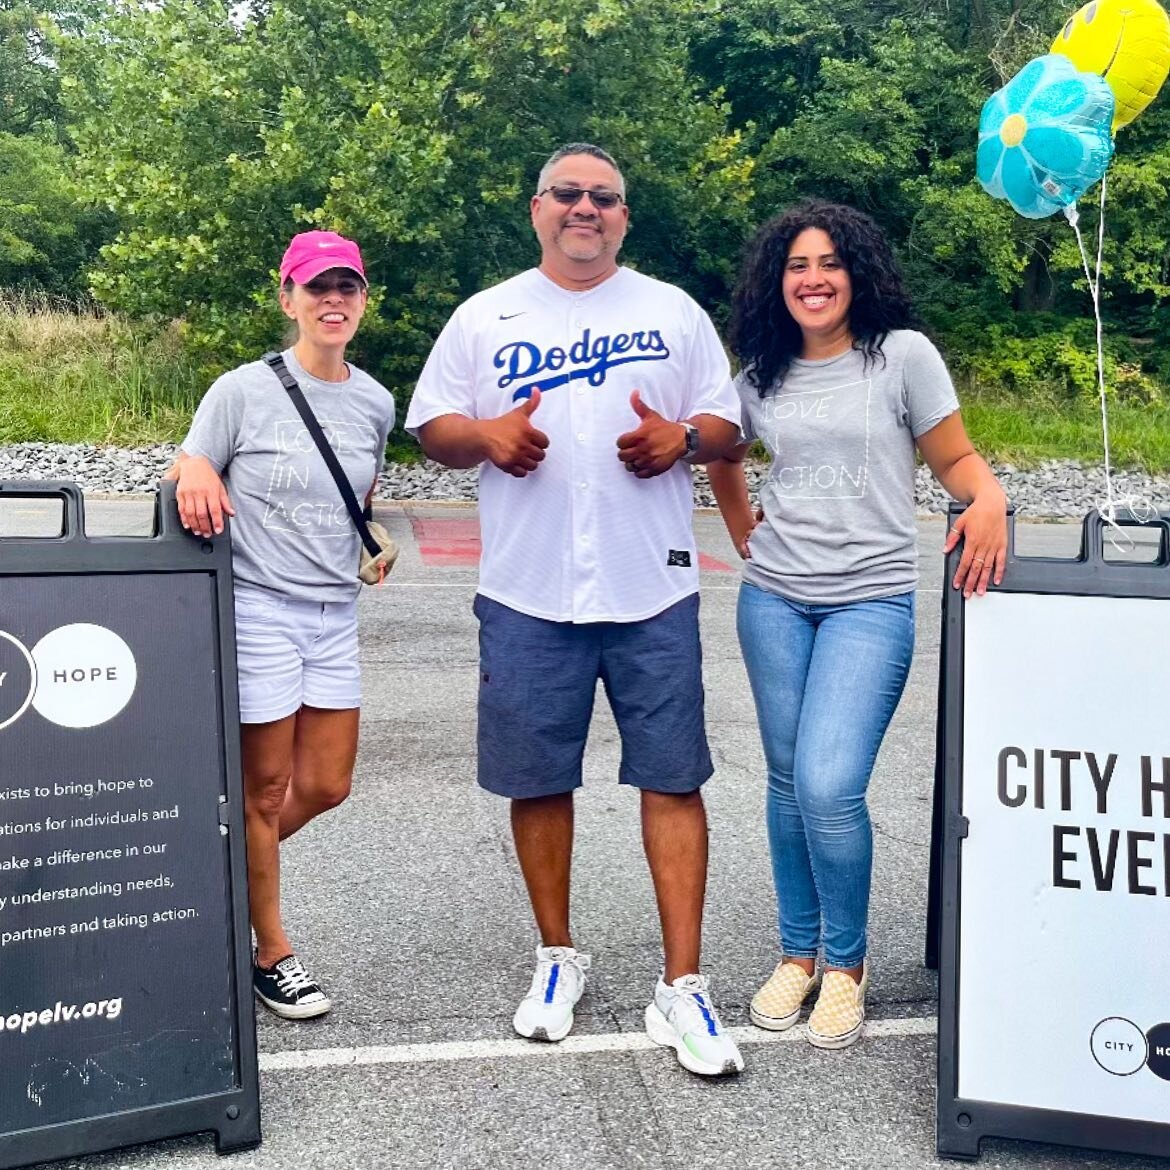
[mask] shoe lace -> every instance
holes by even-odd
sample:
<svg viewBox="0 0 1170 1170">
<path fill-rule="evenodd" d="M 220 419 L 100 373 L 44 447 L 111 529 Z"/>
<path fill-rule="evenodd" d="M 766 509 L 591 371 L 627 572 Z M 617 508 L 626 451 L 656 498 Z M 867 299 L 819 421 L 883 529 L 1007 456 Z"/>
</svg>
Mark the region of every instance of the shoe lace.
<svg viewBox="0 0 1170 1170">
<path fill-rule="evenodd" d="M 282 992 L 290 994 L 312 989 L 314 984 L 312 979 L 299 959 L 293 956 L 277 964 L 277 983 Z"/>
<path fill-rule="evenodd" d="M 723 1035 L 723 1027 L 716 1009 L 710 997 L 708 978 L 700 975 L 689 975 L 671 985 L 675 993 L 675 1001 L 669 1014 L 675 1018 L 675 1025 L 682 1033 L 697 1032 L 711 1036 Z"/>
<path fill-rule="evenodd" d="M 577 979 L 583 979 L 591 964 L 591 956 L 561 947 L 548 948 L 544 957 L 538 959 L 537 967 L 529 995 L 547 1002 L 561 1002 L 570 997 L 570 993 L 563 975 L 563 968 L 573 968 Z M 555 978 L 551 999 L 549 995 L 549 988 Z"/>
</svg>

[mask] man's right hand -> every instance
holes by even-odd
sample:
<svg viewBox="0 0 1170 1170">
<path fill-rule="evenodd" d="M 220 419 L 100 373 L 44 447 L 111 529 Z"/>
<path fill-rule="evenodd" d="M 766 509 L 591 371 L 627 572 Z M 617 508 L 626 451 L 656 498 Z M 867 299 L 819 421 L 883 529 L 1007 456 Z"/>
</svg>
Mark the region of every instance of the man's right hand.
<svg viewBox="0 0 1170 1170">
<path fill-rule="evenodd" d="M 205 537 L 221 533 L 224 527 L 223 517 L 235 515 L 229 496 L 218 474 L 208 460 L 201 456 L 189 456 L 180 459 L 167 474 L 166 478 L 175 478 L 177 482 L 176 497 L 181 524 L 195 535 Z"/>
<path fill-rule="evenodd" d="M 540 390 L 534 388 L 529 398 L 514 409 L 500 417 L 482 422 L 481 429 L 487 458 L 498 468 L 516 477 L 523 477 L 535 470 L 543 457 L 549 442 L 547 435 L 532 425 L 531 417 L 538 407 L 541 399 Z"/>
</svg>

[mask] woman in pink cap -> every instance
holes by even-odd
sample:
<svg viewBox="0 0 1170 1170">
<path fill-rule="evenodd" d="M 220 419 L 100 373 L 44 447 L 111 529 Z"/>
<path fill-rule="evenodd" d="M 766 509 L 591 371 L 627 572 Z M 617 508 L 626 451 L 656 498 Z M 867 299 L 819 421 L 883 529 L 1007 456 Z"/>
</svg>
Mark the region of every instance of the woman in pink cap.
<svg viewBox="0 0 1170 1170">
<path fill-rule="evenodd" d="M 303 1019 L 327 1013 L 331 1002 L 297 955 L 285 931 L 280 910 L 279 842 L 349 795 L 358 739 L 360 695 L 356 613 L 359 537 L 331 473 L 279 377 L 265 361 L 252 361 L 218 378 L 201 401 L 174 469 L 180 516 L 185 527 L 200 537 L 223 531 L 224 515 L 232 516 L 236 626 L 251 918 L 256 940 L 253 981 L 257 996 L 280 1017 Z M 367 304 L 367 285 L 358 245 L 334 232 L 310 231 L 293 237 L 280 265 L 280 305 L 295 326 L 296 340 L 281 356 L 321 426 L 359 502 L 371 497 L 394 418 L 394 400 L 384 386 L 345 361 L 345 348 L 355 334 Z"/>
</svg>

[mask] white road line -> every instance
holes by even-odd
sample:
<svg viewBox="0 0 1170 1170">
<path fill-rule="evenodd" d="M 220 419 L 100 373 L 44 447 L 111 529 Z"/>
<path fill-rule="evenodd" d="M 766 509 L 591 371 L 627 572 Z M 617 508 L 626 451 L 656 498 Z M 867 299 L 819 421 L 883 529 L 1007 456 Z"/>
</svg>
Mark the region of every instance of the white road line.
<svg viewBox="0 0 1170 1170">
<path fill-rule="evenodd" d="M 570 1036 L 555 1045 L 517 1039 L 509 1039 L 316 1049 L 263 1053 L 258 1057 L 261 1071 L 299 1071 L 341 1067 L 425 1063 L 435 1063 L 532 1057 L 560 1057 L 603 1053 L 644 1051 L 657 1047 L 644 1032 Z M 866 1024 L 866 1037 L 876 1039 L 935 1035 L 935 1018 L 900 1018 L 871 1021 Z M 803 1027 L 772 1033 L 749 1027 L 736 1027 L 728 1030 L 738 1044 L 747 1045 L 793 1042 L 805 1039 Z"/>
<path fill-rule="evenodd" d="M 478 581 L 446 582 L 390 581 L 387 586 L 390 590 L 411 588 L 428 589 L 477 589 Z M 740 585 L 738 581 L 729 585 L 700 583 L 700 592 L 721 591 L 738 591 Z M 916 591 L 920 594 L 942 594 L 942 588 L 919 586 Z"/>
</svg>

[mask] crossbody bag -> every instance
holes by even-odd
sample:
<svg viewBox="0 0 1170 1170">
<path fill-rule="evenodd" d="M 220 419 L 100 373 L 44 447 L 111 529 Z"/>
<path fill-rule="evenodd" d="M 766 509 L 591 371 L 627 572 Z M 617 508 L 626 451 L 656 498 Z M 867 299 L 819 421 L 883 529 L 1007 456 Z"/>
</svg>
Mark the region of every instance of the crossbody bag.
<svg viewBox="0 0 1170 1170">
<path fill-rule="evenodd" d="M 358 576 L 365 584 L 380 585 L 395 564 L 399 551 L 398 546 L 383 525 L 371 520 L 369 510 L 363 512 L 335 453 L 326 438 L 296 379 L 291 374 L 280 353 L 272 352 L 264 354 L 263 359 L 280 380 L 322 456 L 332 476 L 361 541 Z"/>
</svg>

